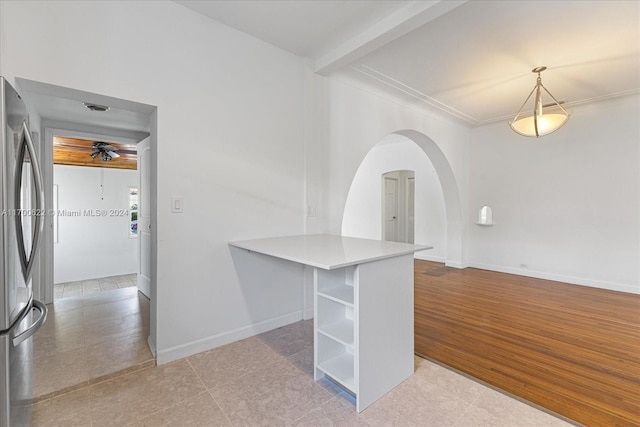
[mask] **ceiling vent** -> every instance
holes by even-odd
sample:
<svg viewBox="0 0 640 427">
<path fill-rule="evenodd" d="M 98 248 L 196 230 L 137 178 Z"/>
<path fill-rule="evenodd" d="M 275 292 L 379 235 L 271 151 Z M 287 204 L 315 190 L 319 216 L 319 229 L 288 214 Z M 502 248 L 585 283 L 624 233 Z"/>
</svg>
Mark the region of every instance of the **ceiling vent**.
<svg viewBox="0 0 640 427">
<path fill-rule="evenodd" d="M 103 112 L 105 112 L 109 110 L 111 108 L 109 107 L 85 102 L 85 103 L 82 104 L 88 109 L 92 111 Z"/>
</svg>

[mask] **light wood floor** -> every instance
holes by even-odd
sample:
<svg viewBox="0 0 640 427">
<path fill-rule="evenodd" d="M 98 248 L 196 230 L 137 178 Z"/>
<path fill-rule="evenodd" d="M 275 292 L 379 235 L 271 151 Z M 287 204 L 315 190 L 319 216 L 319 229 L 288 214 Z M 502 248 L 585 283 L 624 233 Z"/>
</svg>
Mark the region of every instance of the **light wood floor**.
<svg viewBox="0 0 640 427">
<path fill-rule="evenodd" d="M 640 295 L 624 293 L 469 268 L 461 270 L 446 267 L 441 264 L 415 260 L 415 349 L 416 353 L 461 371 L 494 386 L 587 426 L 640 426 Z"/>
</svg>

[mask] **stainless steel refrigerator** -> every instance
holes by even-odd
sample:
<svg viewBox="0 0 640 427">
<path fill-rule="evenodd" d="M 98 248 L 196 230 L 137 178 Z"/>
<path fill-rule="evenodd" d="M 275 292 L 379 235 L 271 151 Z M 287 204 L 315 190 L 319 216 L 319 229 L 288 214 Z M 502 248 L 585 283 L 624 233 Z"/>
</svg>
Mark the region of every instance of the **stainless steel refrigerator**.
<svg viewBox="0 0 640 427">
<path fill-rule="evenodd" d="M 0 76 L 0 187 L 2 191 L 0 202 L 0 292 L 0 427 L 22 427 L 30 424 L 33 383 L 33 334 L 46 321 L 47 307 L 33 298 L 31 277 L 39 248 L 45 214 L 42 181 L 37 154 L 28 126 L 26 106 L 19 95 L 4 78 Z"/>
</svg>

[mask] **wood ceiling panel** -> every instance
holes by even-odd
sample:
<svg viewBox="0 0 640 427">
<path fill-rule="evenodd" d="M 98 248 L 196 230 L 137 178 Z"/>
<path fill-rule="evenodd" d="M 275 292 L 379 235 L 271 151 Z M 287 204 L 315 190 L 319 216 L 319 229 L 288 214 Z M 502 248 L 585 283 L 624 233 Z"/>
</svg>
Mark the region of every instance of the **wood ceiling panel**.
<svg viewBox="0 0 640 427">
<path fill-rule="evenodd" d="M 108 161 L 103 161 L 100 156 L 94 159 L 90 155 L 97 151 L 93 145 L 98 141 L 73 138 L 54 136 L 53 141 L 53 163 L 65 165 L 99 167 L 137 170 L 137 147 L 134 145 L 130 145 L 115 143 L 104 141 L 114 148 L 120 157 L 112 159 Z"/>
</svg>

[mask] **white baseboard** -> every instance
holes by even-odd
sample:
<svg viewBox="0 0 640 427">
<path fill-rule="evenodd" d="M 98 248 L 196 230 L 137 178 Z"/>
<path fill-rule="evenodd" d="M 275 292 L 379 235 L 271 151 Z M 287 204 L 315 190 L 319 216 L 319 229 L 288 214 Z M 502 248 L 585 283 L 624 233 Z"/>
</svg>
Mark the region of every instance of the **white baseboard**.
<svg viewBox="0 0 640 427">
<path fill-rule="evenodd" d="M 227 344 L 265 332 L 302 320 L 302 311 L 296 311 L 291 313 L 233 330 L 166 349 L 157 352 L 156 361 L 157 365 L 163 364 L 186 357 Z"/>
<path fill-rule="evenodd" d="M 434 255 L 429 254 L 428 251 L 421 251 L 419 252 L 415 252 L 414 254 L 414 258 L 417 259 L 428 261 L 443 263 L 445 263 L 446 259 L 445 257 Z"/>
<path fill-rule="evenodd" d="M 443 256 L 431 255 L 426 252 L 422 251 L 414 253 L 414 258 L 416 259 L 435 262 L 442 263 L 449 267 L 461 269 L 468 267 L 468 265 L 458 262 L 453 261 L 449 261 Z"/>
<path fill-rule="evenodd" d="M 468 267 L 471 267 L 486 270 L 542 279 L 598 288 L 616 291 L 636 294 L 640 294 L 640 287 L 634 287 L 628 284 L 609 282 L 556 274 L 525 269 L 471 262 Z"/>
<path fill-rule="evenodd" d="M 157 352 L 156 348 L 155 343 L 152 339 L 150 335 L 147 339 L 147 343 L 152 354 L 155 359 L 157 356 Z"/>
<path fill-rule="evenodd" d="M 303 315 L 303 320 L 305 320 L 312 319 L 314 316 L 314 310 L 312 306 L 311 308 L 304 310 Z"/>
<path fill-rule="evenodd" d="M 459 269 L 463 269 L 469 267 L 469 265 L 458 262 L 450 261 L 446 261 L 445 264 L 445 266 Z"/>
</svg>

